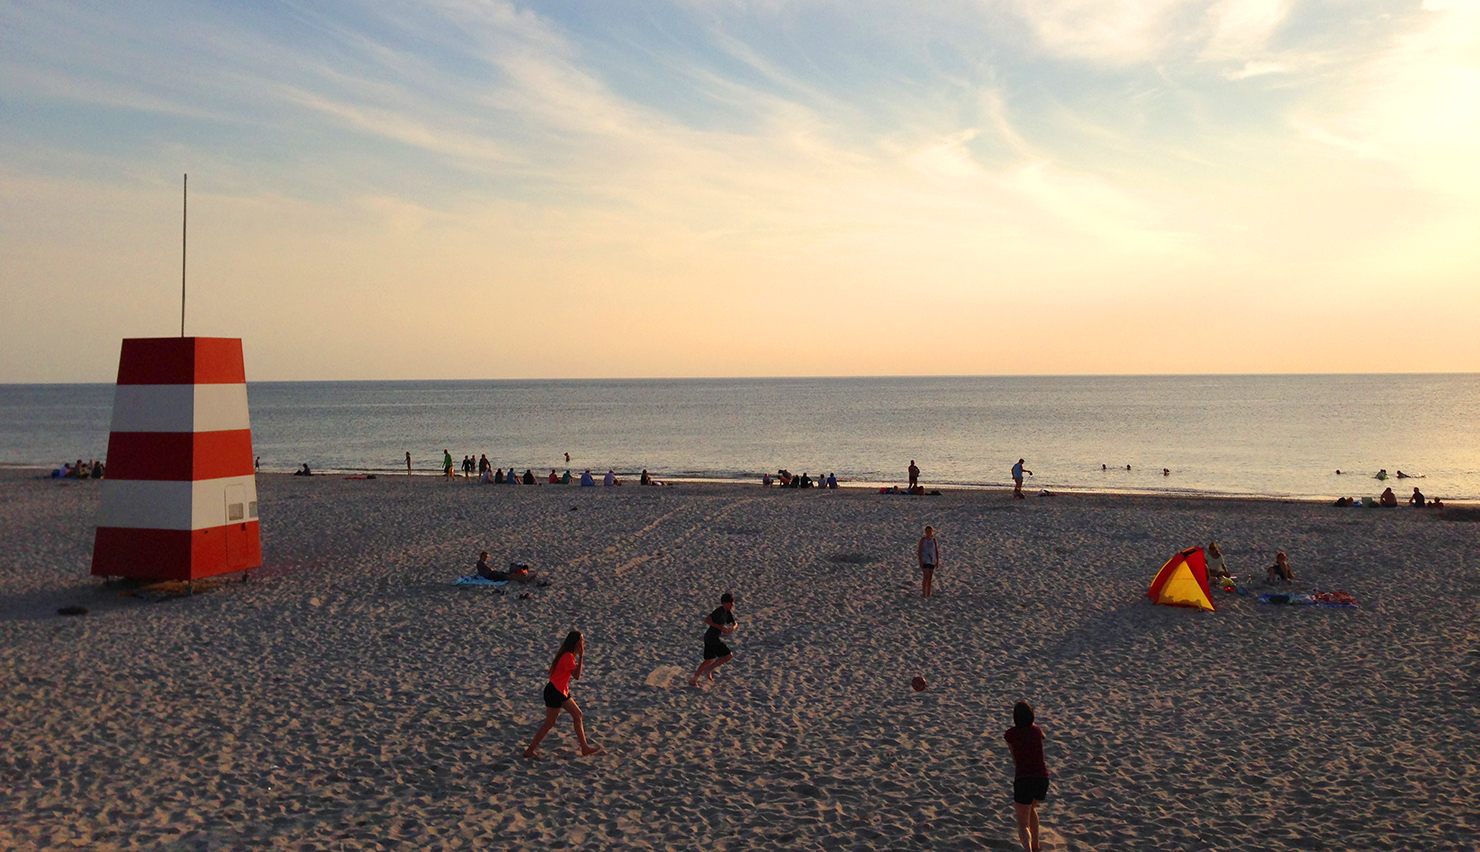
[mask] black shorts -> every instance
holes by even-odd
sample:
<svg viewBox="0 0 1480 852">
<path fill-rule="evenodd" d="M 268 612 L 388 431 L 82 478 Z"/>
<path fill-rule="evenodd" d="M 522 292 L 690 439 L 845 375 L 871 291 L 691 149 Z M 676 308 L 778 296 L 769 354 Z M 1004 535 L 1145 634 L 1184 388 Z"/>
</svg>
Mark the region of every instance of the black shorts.
<svg viewBox="0 0 1480 852">
<path fill-rule="evenodd" d="M 730 649 L 724 642 L 717 638 L 711 639 L 706 637 L 704 644 L 704 660 L 720 658 L 728 656 L 732 653 Z"/>
<path fill-rule="evenodd" d="M 934 564 L 924 563 L 921 565 L 922 571 L 933 571 L 936 567 Z"/>
<path fill-rule="evenodd" d="M 1028 805 L 1036 801 L 1044 801 L 1049 785 L 1049 778 L 1016 778 L 1013 787 L 1014 792 L 1013 799 L 1017 804 Z"/>
<path fill-rule="evenodd" d="M 561 708 L 565 702 L 569 700 L 569 696 L 561 692 L 555 687 L 553 683 L 547 683 L 543 693 L 543 699 L 546 707 L 557 709 Z"/>
</svg>

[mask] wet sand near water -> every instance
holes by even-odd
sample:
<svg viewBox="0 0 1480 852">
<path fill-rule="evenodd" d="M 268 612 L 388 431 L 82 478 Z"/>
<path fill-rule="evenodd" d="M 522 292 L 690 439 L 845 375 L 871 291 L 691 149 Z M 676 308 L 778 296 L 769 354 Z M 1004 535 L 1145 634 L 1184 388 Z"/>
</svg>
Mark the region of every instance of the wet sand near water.
<svg viewBox="0 0 1480 852">
<path fill-rule="evenodd" d="M 485 486 L 427 478 L 259 477 L 266 567 L 201 595 L 154 601 L 123 597 L 87 575 L 99 483 L 48 481 L 0 471 L 0 729 L 0 848 L 259 848 L 1016 849 L 1009 757 L 1001 737 L 1020 698 L 1036 705 L 1055 779 L 1042 815 L 1049 850 L 1474 849 L 1480 841 L 1480 606 L 1480 526 L 1414 510 L 1358 510 L 1284 502 L 1079 495 L 1011 501 L 1003 491 L 916 497 L 686 484 L 674 489 Z M 1361 610 L 1269 606 L 1215 589 L 1216 614 L 1152 606 L 1143 595 L 1157 568 L 1177 550 L 1215 538 L 1236 574 L 1262 577 L 1277 548 L 1289 552 L 1300 590 L 1347 590 Z M 572 626 L 587 634 L 586 676 L 572 686 L 603 755 L 579 758 L 565 717 L 531 764 L 519 756 L 544 714 L 539 695 L 551 654 Z M 701 654 L 702 620 L 726 589 L 737 593 L 736 659 L 698 691 L 685 685 Z M 496 563 L 522 559 L 553 582 L 544 589 L 453 587 L 484 548 Z M 944 556 L 934 599 L 921 600 L 913 549 L 925 523 L 938 528 Z M 90 607 L 86 617 L 56 616 L 69 603 Z"/>
</svg>

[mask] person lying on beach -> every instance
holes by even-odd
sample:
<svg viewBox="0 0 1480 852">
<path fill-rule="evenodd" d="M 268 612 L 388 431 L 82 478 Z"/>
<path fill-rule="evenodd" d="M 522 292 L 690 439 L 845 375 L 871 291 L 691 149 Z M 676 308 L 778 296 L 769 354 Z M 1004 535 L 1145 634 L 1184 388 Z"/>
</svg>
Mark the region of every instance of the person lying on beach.
<svg viewBox="0 0 1480 852">
<path fill-rule="evenodd" d="M 727 592 L 721 595 L 720 604 L 704 621 L 708 628 L 704 635 L 703 660 L 688 682 L 691 687 L 697 687 L 699 677 L 707 675 L 708 679 L 713 680 L 715 670 L 731 660 L 733 656 L 731 649 L 722 641 L 721 635 L 729 636 L 739 626 L 733 615 L 734 598 L 731 593 Z"/>
<path fill-rule="evenodd" d="M 1225 563 L 1223 555 L 1217 541 L 1212 541 L 1209 545 L 1205 555 L 1206 571 L 1209 581 L 1216 581 L 1231 577 Z"/>
<path fill-rule="evenodd" d="M 1020 701 L 1013 708 L 1014 726 L 1005 732 L 1004 738 L 1008 744 L 1014 763 L 1013 801 L 1019 836 L 1024 852 L 1040 852 L 1040 831 L 1037 804 L 1046 798 L 1050 781 L 1043 750 L 1044 735 L 1041 729 L 1034 724 L 1035 718 L 1032 706 L 1027 701 Z"/>
<path fill-rule="evenodd" d="M 546 709 L 546 718 L 523 755 L 528 759 L 538 758 L 537 746 L 553 728 L 561 712 L 565 711 L 571 716 L 581 755 L 586 756 L 598 753 L 603 749 L 588 742 L 583 723 L 583 714 L 578 704 L 570 696 L 569 681 L 580 678 L 583 664 L 584 642 L 580 631 L 572 630 L 562 643 L 548 670 L 548 681 L 543 693 L 543 698 Z"/>
<path fill-rule="evenodd" d="M 510 575 L 506 572 L 498 571 L 491 569 L 487 562 L 489 554 L 486 551 L 480 552 L 479 558 L 475 566 L 475 570 L 478 576 L 486 580 L 498 582 L 505 582 L 511 579 Z"/>
<path fill-rule="evenodd" d="M 1396 496 L 1391 488 L 1386 488 L 1379 497 L 1379 505 L 1382 507 L 1396 507 L 1398 503 Z"/>
<path fill-rule="evenodd" d="M 1277 575 L 1284 582 L 1293 582 L 1294 578 L 1292 569 L 1285 551 L 1277 551 L 1275 563 L 1267 568 L 1267 583 L 1273 584 Z"/>
</svg>

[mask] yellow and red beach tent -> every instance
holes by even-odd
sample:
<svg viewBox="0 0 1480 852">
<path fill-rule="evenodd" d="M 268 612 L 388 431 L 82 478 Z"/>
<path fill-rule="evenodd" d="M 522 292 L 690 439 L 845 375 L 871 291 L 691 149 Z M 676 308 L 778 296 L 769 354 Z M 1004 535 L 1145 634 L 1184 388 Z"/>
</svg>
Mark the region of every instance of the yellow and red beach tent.
<svg viewBox="0 0 1480 852">
<path fill-rule="evenodd" d="M 1215 610 L 1207 580 L 1206 567 L 1203 548 L 1194 547 L 1175 554 L 1160 570 L 1153 581 L 1148 592 L 1148 597 L 1156 604 L 1191 607 L 1211 611 Z"/>
</svg>

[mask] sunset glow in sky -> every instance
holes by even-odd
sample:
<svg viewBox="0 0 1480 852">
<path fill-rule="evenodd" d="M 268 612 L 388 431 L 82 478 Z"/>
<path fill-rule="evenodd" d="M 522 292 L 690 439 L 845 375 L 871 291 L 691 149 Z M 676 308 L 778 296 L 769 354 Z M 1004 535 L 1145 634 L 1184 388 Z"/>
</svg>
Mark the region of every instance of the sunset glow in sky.
<svg viewBox="0 0 1480 852">
<path fill-rule="evenodd" d="M 112 381 L 121 338 L 179 333 L 180 174 L 190 173 L 189 334 L 243 337 L 250 380 L 305 379 L 1108 373 L 1480 371 L 1480 0 L 1194 0 L 942 0 L 933 3 L 631 2 L 46 3 L 12 0 L 0 6 L 0 382 Z"/>
</svg>

